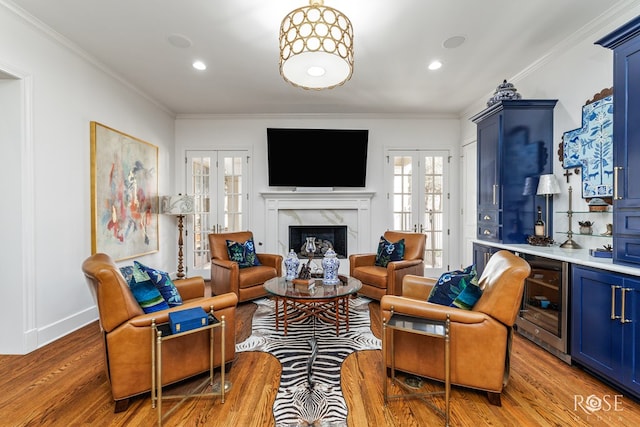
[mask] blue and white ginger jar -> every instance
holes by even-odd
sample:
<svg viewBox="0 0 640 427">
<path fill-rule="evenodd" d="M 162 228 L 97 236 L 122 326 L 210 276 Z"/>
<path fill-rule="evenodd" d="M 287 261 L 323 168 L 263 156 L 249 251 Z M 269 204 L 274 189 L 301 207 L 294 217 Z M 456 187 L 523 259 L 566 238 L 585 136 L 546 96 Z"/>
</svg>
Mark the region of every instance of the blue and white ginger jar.
<svg viewBox="0 0 640 427">
<path fill-rule="evenodd" d="M 298 259 L 297 255 L 292 248 L 287 256 L 284 261 L 286 273 L 285 278 L 288 282 L 296 278 L 298 273 L 298 268 L 300 264 L 300 260 Z"/>
<path fill-rule="evenodd" d="M 340 263 L 334 250 L 331 248 L 326 251 L 326 252 L 324 257 L 322 261 L 322 266 L 324 273 L 323 284 L 334 285 L 340 283 L 338 276 L 338 271 Z"/>
</svg>

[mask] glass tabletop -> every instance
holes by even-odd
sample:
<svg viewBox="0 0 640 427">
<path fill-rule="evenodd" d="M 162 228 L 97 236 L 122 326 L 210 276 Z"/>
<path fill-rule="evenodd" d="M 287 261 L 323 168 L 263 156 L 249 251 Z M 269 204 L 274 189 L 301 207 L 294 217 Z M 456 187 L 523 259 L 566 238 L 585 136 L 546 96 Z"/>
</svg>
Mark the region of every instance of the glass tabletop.
<svg viewBox="0 0 640 427">
<path fill-rule="evenodd" d="M 335 285 L 324 285 L 321 278 L 312 279 L 311 284 L 299 284 L 288 281 L 283 277 L 274 278 L 269 280 L 264 283 L 264 287 L 267 292 L 275 296 L 284 297 L 292 299 L 322 299 L 342 297 L 356 293 L 361 289 L 362 284 L 359 280 L 349 276 L 339 275 L 341 282 Z"/>
</svg>

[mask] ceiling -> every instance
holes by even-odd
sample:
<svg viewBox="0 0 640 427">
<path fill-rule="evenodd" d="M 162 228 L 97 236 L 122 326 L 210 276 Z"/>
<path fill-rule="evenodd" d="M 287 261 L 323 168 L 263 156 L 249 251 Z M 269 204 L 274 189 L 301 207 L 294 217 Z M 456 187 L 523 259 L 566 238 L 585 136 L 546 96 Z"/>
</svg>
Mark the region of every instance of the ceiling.
<svg viewBox="0 0 640 427">
<path fill-rule="evenodd" d="M 354 75 L 346 84 L 329 90 L 311 91 L 295 87 L 284 81 L 278 70 L 278 30 L 283 17 L 292 10 L 308 4 L 307 0 L 11 0 L 14 4 L 63 37 L 97 63 L 174 114 L 319 113 L 445 114 L 457 115 L 474 102 L 488 98 L 503 79 L 510 80 L 559 45 L 598 28 L 598 23 L 638 0 L 325 0 L 325 5 L 336 8 L 348 16 L 354 28 Z M 465 42 L 457 48 L 444 48 L 443 41 L 454 36 L 465 36 Z M 432 59 L 440 59 L 444 65 L 438 71 L 428 71 L 427 66 Z M 203 60 L 209 68 L 198 72 L 190 66 L 195 59 Z M 180 41 L 190 40 L 190 47 L 177 47 L 168 41 L 172 35 Z"/>
</svg>

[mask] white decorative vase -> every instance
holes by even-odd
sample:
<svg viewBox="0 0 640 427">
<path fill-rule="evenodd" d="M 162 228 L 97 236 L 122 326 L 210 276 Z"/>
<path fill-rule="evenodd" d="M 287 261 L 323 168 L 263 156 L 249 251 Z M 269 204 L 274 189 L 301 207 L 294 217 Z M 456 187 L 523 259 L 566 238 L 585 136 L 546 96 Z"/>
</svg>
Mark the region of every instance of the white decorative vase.
<svg viewBox="0 0 640 427">
<path fill-rule="evenodd" d="M 322 265 L 324 272 L 323 284 L 334 285 L 340 283 L 338 276 L 338 271 L 340 263 L 334 250 L 331 248 L 326 251 L 326 252 L 324 257 L 322 261 Z"/>
<path fill-rule="evenodd" d="M 296 278 L 298 273 L 298 268 L 300 264 L 300 260 L 298 259 L 297 255 L 292 248 L 287 256 L 284 261 L 286 274 L 285 278 L 288 282 Z"/>
</svg>

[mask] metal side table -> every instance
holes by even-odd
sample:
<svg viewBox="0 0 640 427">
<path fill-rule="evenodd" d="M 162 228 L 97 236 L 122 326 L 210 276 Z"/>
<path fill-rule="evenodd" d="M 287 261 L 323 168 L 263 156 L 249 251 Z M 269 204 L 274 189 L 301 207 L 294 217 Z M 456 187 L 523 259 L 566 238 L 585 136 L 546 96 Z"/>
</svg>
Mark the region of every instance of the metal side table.
<svg viewBox="0 0 640 427">
<path fill-rule="evenodd" d="M 385 407 L 389 400 L 404 398 L 419 398 L 439 413 L 445 417 L 445 425 L 449 427 L 450 413 L 450 319 L 448 314 L 445 321 L 434 320 L 396 314 L 391 307 L 391 316 L 388 320 L 383 319 L 382 345 L 383 363 L 383 390 Z M 440 338 L 444 340 L 444 349 L 445 385 L 443 391 L 416 393 L 403 383 L 396 379 L 395 372 L 394 331 L 400 331 Z M 389 348 L 391 357 L 390 380 L 408 393 L 394 395 L 389 395 L 388 388 L 388 380 L 386 369 L 386 363 L 387 345 Z M 444 395 L 445 401 L 445 411 L 440 410 L 429 398 L 437 395 Z M 387 342 L 387 329 L 391 331 L 388 344 Z"/>
<path fill-rule="evenodd" d="M 151 367 L 152 371 L 151 376 L 152 380 L 151 393 L 152 408 L 157 408 L 158 425 L 162 426 L 163 419 L 167 417 L 187 399 L 193 397 L 209 397 L 219 396 L 224 404 L 225 396 L 225 389 L 229 388 L 225 382 L 225 315 L 218 320 L 214 315 L 212 306 L 209 313 L 209 325 L 179 333 L 173 334 L 168 323 L 158 324 L 152 318 L 152 328 L 151 352 L 152 360 Z M 209 346 L 209 376 L 190 393 L 184 394 L 174 394 L 163 396 L 162 391 L 162 342 L 207 330 L 209 330 L 210 341 Z M 219 391 L 215 390 L 214 379 L 214 328 L 221 328 L 221 340 L 220 344 L 221 358 L 221 374 Z M 162 400 L 182 399 L 162 417 Z M 210 392 L 202 392 L 208 386 L 212 387 Z"/>
</svg>

